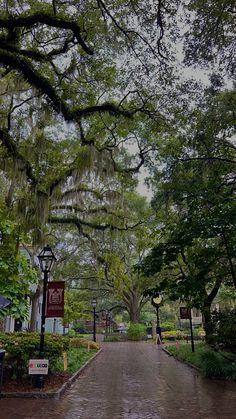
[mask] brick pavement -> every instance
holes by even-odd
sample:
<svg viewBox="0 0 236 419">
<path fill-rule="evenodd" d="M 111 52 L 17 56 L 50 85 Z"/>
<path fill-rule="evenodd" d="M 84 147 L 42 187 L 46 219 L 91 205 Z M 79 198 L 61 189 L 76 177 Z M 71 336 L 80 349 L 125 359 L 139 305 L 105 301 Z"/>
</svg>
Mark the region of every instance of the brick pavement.
<svg viewBox="0 0 236 419">
<path fill-rule="evenodd" d="M 129 419 L 174 419 L 178 418 L 195 419 L 236 419 L 236 383 L 204 379 L 194 370 L 177 361 L 163 352 L 159 346 L 146 342 L 109 343 L 103 344 L 103 351 L 90 365 L 67 392 L 61 400 L 46 400 L 4 399 L 0 400 L 0 419 Z"/>
</svg>

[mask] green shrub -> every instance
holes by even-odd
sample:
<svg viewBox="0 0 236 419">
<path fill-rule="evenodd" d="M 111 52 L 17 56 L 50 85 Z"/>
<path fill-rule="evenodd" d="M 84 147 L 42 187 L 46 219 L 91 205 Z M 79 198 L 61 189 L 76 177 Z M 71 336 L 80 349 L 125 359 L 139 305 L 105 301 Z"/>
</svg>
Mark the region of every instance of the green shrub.
<svg viewBox="0 0 236 419">
<path fill-rule="evenodd" d="M 195 345 L 195 352 L 192 352 L 192 349 L 190 344 L 181 343 L 177 348 L 175 345 L 168 347 L 168 351 L 172 353 L 176 358 L 194 365 L 198 367 L 200 367 L 202 362 L 201 359 L 201 355 L 205 350 L 205 344 L 200 343 L 200 344 Z"/>
<path fill-rule="evenodd" d="M 204 343 L 200 343 L 195 345 L 195 352 L 192 352 L 191 345 L 181 344 L 178 349 L 174 346 L 169 347 L 168 350 L 177 358 L 187 362 L 200 368 L 204 376 L 211 378 L 222 378 L 232 380 L 236 380 L 236 359 L 235 355 L 231 353 L 219 352 L 215 351 Z"/>
<path fill-rule="evenodd" d="M 236 309 L 230 309 L 218 312 L 216 311 L 212 313 L 213 337 L 212 335 L 211 340 L 214 346 L 219 347 L 223 349 L 230 350 L 230 352 L 236 353 L 236 332 L 235 334 L 236 326 Z"/>
<path fill-rule="evenodd" d="M 104 341 L 107 342 L 116 342 L 127 341 L 128 337 L 127 339 L 127 334 L 123 334 L 117 333 L 116 334 L 112 334 L 105 337 L 104 336 Z"/>
<path fill-rule="evenodd" d="M 12 333 L 0 333 L 0 347 L 6 350 L 5 362 L 4 363 L 6 372 L 9 378 L 22 378 L 28 375 L 28 365 L 29 359 L 39 359 L 39 351 L 40 337 L 38 333 L 20 332 L 14 332 Z M 44 347 L 44 357 L 49 360 L 49 373 L 53 367 L 58 357 L 62 355 L 63 351 L 69 350 L 69 338 L 66 338 L 60 335 L 49 334 L 45 334 Z"/>
<path fill-rule="evenodd" d="M 131 323 L 127 330 L 127 336 L 129 340 L 137 341 L 143 339 L 145 336 L 145 332 L 146 328 L 145 325 L 136 323 Z"/>
<path fill-rule="evenodd" d="M 203 372 L 206 377 L 219 377 L 224 376 L 224 371 L 223 362 L 222 358 L 219 353 L 214 352 L 214 351 L 209 349 L 209 350 L 204 351 L 204 356 L 202 356 L 202 368 Z"/>
<path fill-rule="evenodd" d="M 165 320 L 167 321 L 162 321 L 161 324 L 161 329 L 164 331 L 170 331 L 174 329 L 176 327 L 175 322 L 176 321 Z"/>
<path fill-rule="evenodd" d="M 169 330 L 171 331 L 166 331 L 162 332 L 162 338 L 165 339 L 175 338 L 178 339 L 184 339 L 186 338 L 186 334 L 182 331 L 178 330 Z"/>
<path fill-rule="evenodd" d="M 0 347 L 6 350 L 6 354 L 4 364 L 4 376 L 6 380 L 10 379 L 23 379 L 28 377 L 28 364 L 30 359 L 39 359 L 39 352 L 40 336 L 38 333 L 22 332 L 14 332 L 12 333 L 0 333 Z M 44 358 L 49 360 L 49 374 L 55 371 L 63 371 L 63 352 L 68 352 L 68 371 L 76 371 L 99 347 L 98 343 L 75 337 L 64 336 L 57 334 L 53 334 L 45 333 L 44 340 Z M 88 342 L 90 350 L 88 353 Z"/>
</svg>

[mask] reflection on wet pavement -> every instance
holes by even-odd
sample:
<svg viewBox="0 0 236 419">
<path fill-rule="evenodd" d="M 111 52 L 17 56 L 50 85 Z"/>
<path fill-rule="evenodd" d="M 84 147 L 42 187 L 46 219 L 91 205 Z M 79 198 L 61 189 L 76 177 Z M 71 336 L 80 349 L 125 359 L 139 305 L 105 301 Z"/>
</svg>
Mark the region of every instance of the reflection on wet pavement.
<svg viewBox="0 0 236 419">
<path fill-rule="evenodd" d="M 236 419 L 236 383 L 204 379 L 195 371 L 165 354 L 159 346 L 144 342 L 123 343 L 104 343 L 104 350 L 84 372 L 67 392 L 61 400 L 4 399 L 0 400 L 0 419 L 93 419 L 97 418 L 104 419 L 173 419 L 179 418 L 196 419 Z"/>
</svg>

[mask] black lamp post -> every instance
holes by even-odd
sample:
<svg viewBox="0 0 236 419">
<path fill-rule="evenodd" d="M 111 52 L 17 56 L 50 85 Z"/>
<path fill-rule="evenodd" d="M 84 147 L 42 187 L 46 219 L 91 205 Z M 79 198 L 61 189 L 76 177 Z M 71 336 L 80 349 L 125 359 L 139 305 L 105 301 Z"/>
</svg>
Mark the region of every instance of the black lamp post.
<svg viewBox="0 0 236 419">
<path fill-rule="evenodd" d="M 48 278 L 48 274 L 51 270 L 56 260 L 56 258 L 52 251 L 51 247 L 47 244 L 43 249 L 38 256 L 40 267 L 44 275 L 43 282 L 43 298 L 42 302 L 41 323 L 40 345 L 40 349 L 39 353 L 40 359 L 44 359 L 44 343 L 45 323 L 46 318 L 45 314 L 46 302 L 47 286 Z M 41 389 L 42 388 L 44 383 L 44 377 L 40 375 L 38 385 Z"/>
<path fill-rule="evenodd" d="M 95 297 L 92 299 L 93 315 L 93 341 L 96 342 L 96 309 L 97 301 Z"/>
<path fill-rule="evenodd" d="M 160 344 L 162 342 L 161 333 L 160 321 L 159 314 L 159 308 L 162 301 L 162 296 L 160 295 L 157 296 L 152 298 L 151 302 L 152 304 L 156 309 L 157 325 L 156 329 L 157 335 L 157 344 Z"/>
<path fill-rule="evenodd" d="M 107 337 L 108 333 L 108 317 L 109 313 L 108 310 L 105 310 L 105 337 Z"/>
<path fill-rule="evenodd" d="M 109 313 L 109 333 L 111 334 L 113 330 L 112 329 L 112 321 L 113 321 L 112 317 L 112 313 L 110 311 Z"/>
</svg>

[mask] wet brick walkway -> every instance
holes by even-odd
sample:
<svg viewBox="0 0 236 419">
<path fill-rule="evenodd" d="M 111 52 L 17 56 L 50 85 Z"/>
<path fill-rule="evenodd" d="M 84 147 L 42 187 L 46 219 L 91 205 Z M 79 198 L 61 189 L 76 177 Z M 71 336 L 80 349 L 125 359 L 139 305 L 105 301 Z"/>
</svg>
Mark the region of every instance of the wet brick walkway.
<svg viewBox="0 0 236 419">
<path fill-rule="evenodd" d="M 135 343 L 127 343 L 105 343 L 103 351 L 90 365 L 67 392 L 61 400 L 0 399 L 0 419 L 98 419 L 183 419 L 236 419 L 236 383 L 204 379 L 193 369 L 177 361 L 162 351 L 159 346 L 145 342 Z"/>
</svg>

